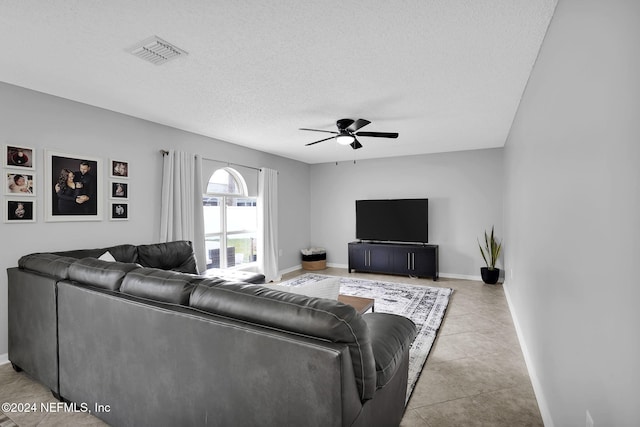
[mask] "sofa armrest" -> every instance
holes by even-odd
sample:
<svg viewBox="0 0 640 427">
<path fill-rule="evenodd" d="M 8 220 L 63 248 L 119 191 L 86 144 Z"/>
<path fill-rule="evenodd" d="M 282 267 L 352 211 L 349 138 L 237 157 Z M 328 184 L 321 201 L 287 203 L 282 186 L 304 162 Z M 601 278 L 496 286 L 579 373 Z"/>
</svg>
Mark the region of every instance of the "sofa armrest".
<svg viewBox="0 0 640 427">
<path fill-rule="evenodd" d="M 369 313 L 362 316 L 369 329 L 373 353 L 375 361 L 377 379 L 376 383 L 378 388 L 384 387 L 393 377 L 397 369 L 401 364 L 405 353 L 409 348 L 417 333 L 417 329 L 414 323 L 410 319 L 397 315 L 385 313 Z"/>
<path fill-rule="evenodd" d="M 70 257 L 63 256 L 47 253 L 35 253 L 33 254 L 25 255 L 19 259 L 18 264 L 21 269 L 28 270 L 42 274 L 52 276 L 58 279 L 64 279 L 68 278 L 68 272 L 69 268 L 77 259 Z"/>
</svg>

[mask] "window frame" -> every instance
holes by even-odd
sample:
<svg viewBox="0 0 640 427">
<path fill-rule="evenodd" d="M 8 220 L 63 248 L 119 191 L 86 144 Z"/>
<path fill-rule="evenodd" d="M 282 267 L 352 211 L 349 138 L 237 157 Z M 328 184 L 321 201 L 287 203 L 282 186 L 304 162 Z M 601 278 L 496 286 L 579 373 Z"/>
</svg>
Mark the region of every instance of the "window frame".
<svg viewBox="0 0 640 427">
<path fill-rule="evenodd" d="M 220 233 L 205 233 L 205 242 L 208 237 L 219 237 L 220 255 L 220 264 L 218 268 L 237 268 L 257 265 L 257 261 L 252 261 L 233 267 L 228 267 L 227 264 L 228 228 L 228 215 L 227 208 L 229 199 L 249 199 L 253 202 L 249 206 L 257 206 L 257 198 L 248 196 L 248 188 L 244 177 L 236 170 L 230 167 L 224 167 L 216 169 L 212 174 L 207 182 L 206 190 L 209 188 L 209 184 L 214 175 L 220 171 L 224 171 L 235 181 L 236 187 L 239 191 L 234 193 L 226 192 L 212 192 L 206 191 L 203 195 L 203 216 L 204 214 L 205 198 L 217 198 L 219 202 L 218 206 L 220 209 Z M 247 205 L 237 205 L 241 207 Z M 257 237 L 257 228 L 256 231 L 256 239 Z M 249 232 L 252 230 L 245 230 Z"/>
</svg>

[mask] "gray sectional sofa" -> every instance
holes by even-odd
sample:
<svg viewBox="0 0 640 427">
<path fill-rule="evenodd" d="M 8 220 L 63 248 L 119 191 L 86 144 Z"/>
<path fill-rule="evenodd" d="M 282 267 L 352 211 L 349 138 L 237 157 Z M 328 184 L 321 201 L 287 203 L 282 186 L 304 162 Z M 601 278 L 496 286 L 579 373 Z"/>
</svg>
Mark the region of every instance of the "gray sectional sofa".
<svg viewBox="0 0 640 427">
<path fill-rule="evenodd" d="M 9 358 L 16 370 L 22 370 L 50 388 L 56 397 L 86 409 L 113 426 L 206 426 L 397 426 L 403 416 L 407 383 L 409 347 L 416 334 L 415 324 L 404 317 L 382 313 L 358 314 L 353 307 L 332 300 L 302 296 L 252 284 L 194 275 L 195 261 L 189 241 L 151 245 L 128 245 L 85 251 L 30 254 L 21 258 L 18 267 L 9 268 Z M 97 259 L 108 250 L 116 262 Z"/>
</svg>

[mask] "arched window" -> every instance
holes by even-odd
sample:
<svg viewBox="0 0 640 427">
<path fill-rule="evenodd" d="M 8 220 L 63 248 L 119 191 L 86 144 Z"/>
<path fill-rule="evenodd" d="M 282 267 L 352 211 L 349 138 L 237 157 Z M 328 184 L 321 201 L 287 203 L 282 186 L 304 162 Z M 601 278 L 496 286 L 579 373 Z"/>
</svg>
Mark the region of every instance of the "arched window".
<svg viewBox="0 0 640 427">
<path fill-rule="evenodd" d="M 227 167 L 216 170 L 212 175 L 209 180 L 206 191 L 207 194 L 216 195 L 222 195 L 247 196 L 247 186 L 242 176 L 235 170 Z"/>
<path fill-rule="evenodd" d="M 256 198 L 247 196 L 247 185 L 241 174 L 234 169 L 227 167 L 216 170 L 210 177 L 207 185 L 206 192 L 203 196 L 203 205 L 205 224 L 205 237 L 207 252 L 207 268 L 230 268 L 256 262 L 257 215 Z"/>
</svg>

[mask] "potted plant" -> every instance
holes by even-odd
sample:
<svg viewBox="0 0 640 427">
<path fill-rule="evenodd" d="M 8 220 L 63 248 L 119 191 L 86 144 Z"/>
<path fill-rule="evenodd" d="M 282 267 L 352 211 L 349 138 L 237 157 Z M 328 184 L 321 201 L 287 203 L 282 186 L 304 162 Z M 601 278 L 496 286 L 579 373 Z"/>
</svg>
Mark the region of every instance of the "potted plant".
<svg viewBox="0 0 640 427">
<path fill-rule="evenodd" d="M 499 257 L 502 247 L 501 242 L 497 242 L 494 236 L 494 228 L 492 225 L 491 233 L 489 236 L 485 230 L 484 234 L 485 245 L 484 249 L 478 240 L 478 242 L 481 253 L 486 264 L 486 267 L 481 267 L 481 272 L 482 280 L 487 284 L 496 284 L 498 280 L 501 269 L 494 267 Z"/>
</svg>

